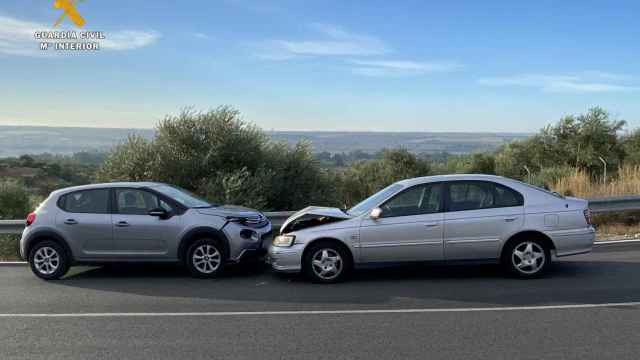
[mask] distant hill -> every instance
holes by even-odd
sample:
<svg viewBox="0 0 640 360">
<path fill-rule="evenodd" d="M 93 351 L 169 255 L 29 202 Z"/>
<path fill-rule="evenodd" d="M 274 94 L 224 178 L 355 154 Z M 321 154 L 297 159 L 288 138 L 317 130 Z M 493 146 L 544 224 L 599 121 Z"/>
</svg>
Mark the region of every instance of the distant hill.
<svg viewBox="0 0 640 360">
<path fill-rule="evenodd" d="M 360 150 L 369 153 L 374 153 L 384 148 L 404 147 L 415 153 L 432 153 L 447 152 L 456 154 L 492 150 L 502 144 L 518 139 L 527 138 L 530 134 L 523 133 L 444 133 L 412 132 L 361 132 L 307 131 L 268 131 L 267 134 L 277 141 L 285 141 L 291 144 L 301 140 L 307 140 L 311 142 L 315 153 L 325 152 L 336 153 Z M 123 140 L 130 134 L 136 134 L 151 139 L 155 132 L 150 129 L 73 128 L 69 127 L 11 126 L 0 126 L 0 157 L 18 156 L 24 154 L 37 154 L 41 153 L 66 154 L 83 151 L 106 151 Z"/>
</svg>

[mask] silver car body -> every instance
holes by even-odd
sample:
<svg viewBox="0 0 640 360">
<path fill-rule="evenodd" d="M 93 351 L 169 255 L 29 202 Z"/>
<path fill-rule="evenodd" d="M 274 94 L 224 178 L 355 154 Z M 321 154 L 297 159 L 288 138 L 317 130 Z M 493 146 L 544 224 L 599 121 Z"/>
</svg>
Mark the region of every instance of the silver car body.
<svg viewBox="0 0 640 360">
<path fill-rule="evenodd" d="M 350 251 L 355 265 L 367 263 L 415 261 L 499 260 L 504 245 L 513 236 L 527 232 L 543 233 L 553 244 L 552 254 L 559 257 L 590 252 L 595 238 L 595 230 L 584 217 L 589 205 L 585 200 L 561 196 L 512 179 L 488 175 L 445 175 L 410 179 L 397 182 L 397 189 L 369 207 L 363 213 L 355 215 L 335 208 L 308 207 L 291 216 L 283 225 L 281 233 L 296 236 L 292 246 L 270 246 L 269 251 L 269 260 L 275 270 L 285 272 L 297 272 L 301 270 L 301 262 L 305 249 L 316 240 L 330 239 L 343 243 Z M 461 211 L 448 211 L 446 207 L 435 213 L 372 219 L 371 211 L 402 192 L 417 185 L 431 183 L 451 184 L 460 181 L 477 181 L 498 184 L 513 190 L 522 195 L 523 201 L 521 206 L 513 206 Z M 302 217 L 333 218 L 328 223 L 289 232 L 290 225 Z"/>
<path fill-rule="evenodd" d="M 35 241 L 44 238 L 52 238 L 61 242 L 71 254 L 74 263 L 157 261 L 179 261 L 187 243 L 192 236 L 209 234 L 223 240 L 228 250 L 227 261 L 238 261 L 249 251 L 262 250 L 270 240 L 271 224 L 264 215 L 254 210 L 239 207 L 219 206 L 207 208 L 192 208 L 184 207 L 168 218 L 161 218 L 144 214 L 120 214 L 113 209 L 107 213 L 73 213 L 63 210 L 59 205 L 59 199 L 65 195 L 87 190 L 106 189 L 113 191 L 117 189 L 134 189 L 153 192 L 155 187 L 168 185 L 148 182 L 120 182 L 72 187 L 54 191 L 36 210 L 35 221 L 23 231 L 20 246 L 21 256 L 26 259 L 30 247 Z M 254 223 L 250 226 L 237 219 L 250 219 Z M 254 236 L 241 236 L 243 230 L 253 232 Z M 168 202 L 172 201 L 170 197 L 160 197 Z M 180 205 L 173 200 L 174 207 Z"/>
</svg>

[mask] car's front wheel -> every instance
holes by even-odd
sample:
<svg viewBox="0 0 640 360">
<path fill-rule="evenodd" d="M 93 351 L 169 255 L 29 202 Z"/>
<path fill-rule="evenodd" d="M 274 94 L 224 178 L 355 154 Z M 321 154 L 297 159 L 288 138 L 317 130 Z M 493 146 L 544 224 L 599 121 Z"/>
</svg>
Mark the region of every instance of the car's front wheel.
<svg viewBox="0 0 640 360">
<path fill-rule="evenodd" d="M 185 263 L 190 272 L 194 277 L 203 278 L 211 278 L 217 276 L 223 271 L 224 265 L 224 254 L 220 245 L 215 241 L 211 239 L 202 239 L 194 242 L 189 248 L 186 255 Z"/>
<path fill-rule="evenodd" d="M 45 280 L 53 280 L 58 279 L 65 275 L 69 268 L 70 264 L 70 259 L 63 247 L 56 242 L 47 240 L 38 243 L 30 250 L 28 259 L 31 269 L 36 276 Z"/>
<path fill-rule="evenodd" d="M 542 242 L 536 239 L 521 239 L 523 240 L 514 241 L 508 244 L 503 254 L 502 263 L 510 272 L 519 277 L 524 278 L 533 278 L 538 277 L 545 273 L 551 262 L 551 258 L 550 249 Z"/>
<path fill-rule="evenodd" d="M 351 259 L 347 251 L 344 247 L 332 242 L 322 242 L 317 244 L 312 244 L 310 248 L 306 251 L 303 261 L 303 270 L 306 276 L 316 283 L 335 283 L 344 280 L 350 271 L 352 266 Z"/>
</svg>

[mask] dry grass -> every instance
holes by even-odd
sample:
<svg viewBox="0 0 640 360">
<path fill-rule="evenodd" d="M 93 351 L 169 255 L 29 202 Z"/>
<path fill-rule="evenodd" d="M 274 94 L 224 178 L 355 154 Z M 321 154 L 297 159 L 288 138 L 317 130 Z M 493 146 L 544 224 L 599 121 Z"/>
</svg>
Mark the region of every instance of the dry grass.
<svg viewBox="0 0 640 360">
<path fill-rule="evenodd" d="M 630 225 L 621 223 L 612 223 L 608 224 L 602 224 L 598 226 L 597 231 L 597 238 L 600 240 L 606 239 L 614 237 L 635 238 L 640 238 L 640 224 L 634 224 Z"/>
<path fill-rule="evenodd" d="M 640 195 L 640 166 L 625 166 L 620 168 L 615 176 L 609 176 L 605 185 L 601 179 L 594 180 L 588 173 L 578 170 L 571 174 L 558 180 L 551 184 L 552 189 L 562 194 L 587 198 L 592 197 L 618 196 L 627 195 Z"/>
</svg>

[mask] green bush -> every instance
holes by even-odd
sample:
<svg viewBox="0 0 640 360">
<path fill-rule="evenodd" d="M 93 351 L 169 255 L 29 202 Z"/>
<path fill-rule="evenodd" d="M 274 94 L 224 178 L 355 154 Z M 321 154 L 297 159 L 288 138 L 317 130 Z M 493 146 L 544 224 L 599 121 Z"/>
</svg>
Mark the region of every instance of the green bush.
<svg viewBox="0 0 640 360">
<path fill-rule="evenodd" d="M 6 180 L 4 181 L 0 181 L 0 219 L 24 219 L 28 213 L 32 210 L 30 195 L 24 185 L 14 180 Z"/>
<path fill-rule="evenodd" d="M 15 260 L 19 259 L 19 235 L 12 235 L 0 234 L 0 261 Z"/>
</svg>

